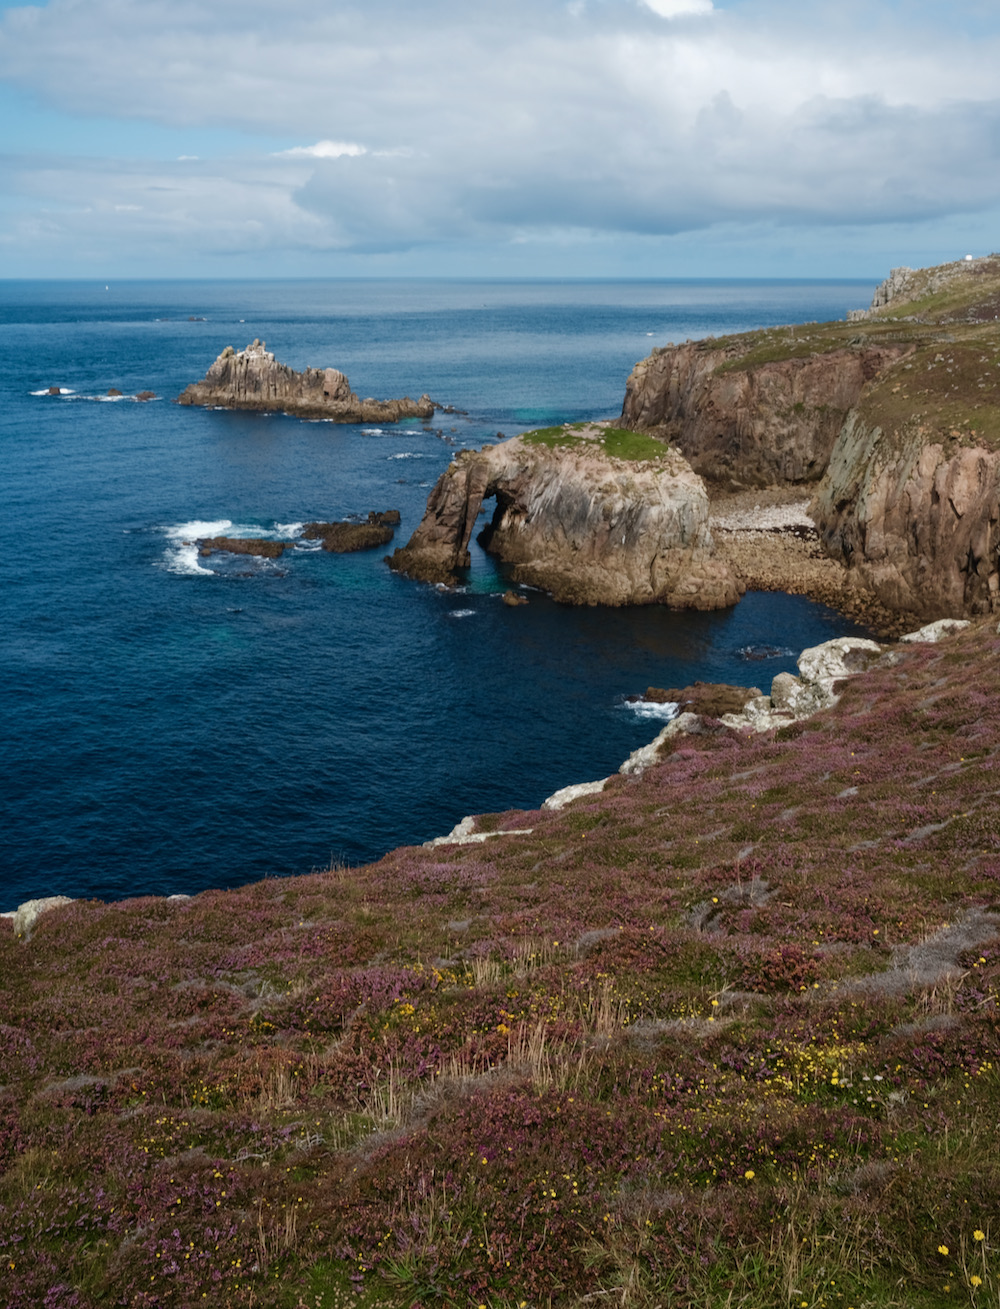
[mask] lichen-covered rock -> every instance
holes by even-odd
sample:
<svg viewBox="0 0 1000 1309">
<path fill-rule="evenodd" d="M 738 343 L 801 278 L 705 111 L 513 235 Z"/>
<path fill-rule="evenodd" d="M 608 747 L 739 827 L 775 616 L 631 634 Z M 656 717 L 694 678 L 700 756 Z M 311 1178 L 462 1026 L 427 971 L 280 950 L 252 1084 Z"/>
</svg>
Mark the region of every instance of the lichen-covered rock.
<svg viewBox="0 0 1000 1309">
<path fill-rule="evenodd" d="M 394 422 L 407 417 L 433 417 L 435 405 L 425 394 L 416 401 L 409 398 L 387 400 L 361 399 L 352 391 L 346 375 L 334 368 L 309 368 L 300 373 L 278 362 L 263 342 L 256 339 L 241 352 L 227 346 L 212 365 L 202 381 L 189 385 L 178 399 L 179 404 L 283 412 L 303 417 L 322 418 L 339 422 Z"/>
<path fill-rule="evenodd" d="M 555 448 L 518 438 L 460 454 L 443 474 L 430 495 L 424 517 L 407 545 L 393 554 L 389 566 L 414 578 L 447 585 L 457 582 L 457 572 L 470 564 L 468 545 L 483 500 L 496 495 L 497 506 L 491 523 L 478 538 L 488 551 L 512 566 L 513 580 L 544 589 L 562 603 L 615 605 L 661 603 L 678 608 L 716 609 L 736 603 L 741 591 L 727 565 L 714 557 L 714 544 L 708 526 L 708 503 L 704 485 L 681 456 L 667 447 L 650 459 L 615 458 L 594 444 Z"/>
<path fill-rule="evenodd" d="M 723 715 L 722 721 L 727 727 L 760 732 L 806 718 L 837 703 L 837 683 L 868 668 L 883 655 L 882 647 L 876 642 L 865 638 L 845 637 L 833 639 L 802 651 L 798 660 L 799 676 L 782 672 L 773 679 L 770 697 L 761 695 L 749 700 L 741 712 Z"/>
<path fill-rule="evenodd" d="M 30 938 L 33 929 L 39 918 L 44 914 L 60 907 L 73 903 L 73 898 L 60 895 L 35 899 L 22 903 L 13 915 L 12 923 L 14 934 L 19 937 Z"/>
</svg>

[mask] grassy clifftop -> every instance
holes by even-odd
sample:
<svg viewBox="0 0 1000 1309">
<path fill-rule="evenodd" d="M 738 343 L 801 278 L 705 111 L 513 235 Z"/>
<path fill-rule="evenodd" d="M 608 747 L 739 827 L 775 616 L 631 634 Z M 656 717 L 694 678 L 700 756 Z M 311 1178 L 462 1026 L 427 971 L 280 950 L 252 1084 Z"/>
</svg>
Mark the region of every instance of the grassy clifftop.
<svg viewBox="0 0 1000 1309">
<path fill-rule="evenodd" d="M 898 646 L 876 668 L 845 683 L 838 707 L 770 736 L 743 739 L 708 722 L 702 735 L 676 737 L 660 762 L 564 809 L 481 818 L 477 829 L 509 831 L 476 845 L 396 850 L 376 865 L 204 894 L 190 901 L 71 905 L 42 917 L 27 942 L 0 928 L 0 1301 L 9 1306 L 234 1305 L 320 1309 L 373 1304 L 722 1306 L 933 1306 L 996 1303 L 1000 1279 L 1000 636 L 985 621 L 938 645 Z"/>
</svg>

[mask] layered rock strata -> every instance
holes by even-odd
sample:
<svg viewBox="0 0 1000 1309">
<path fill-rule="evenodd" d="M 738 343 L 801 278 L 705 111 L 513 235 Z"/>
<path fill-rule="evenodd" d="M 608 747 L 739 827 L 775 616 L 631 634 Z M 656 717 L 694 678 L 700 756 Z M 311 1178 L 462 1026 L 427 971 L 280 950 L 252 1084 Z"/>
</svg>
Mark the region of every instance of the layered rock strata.
<svg viewBox="0 0 1000 1309">
<path fill-rule="evenodd" d="M 551 446 L 522 437 L 460 454 L 438 481 L 429 498 L 424 518 L 405 547 L 396 551 L 388 562 L 393 569 L 422 580 L 451 586 L 470 562 L 469 541 L 483 501 L 495 495 L 497 503 L 492 521 L 478 539 L 490 553 L 512 566 L 513 580 L 549 591 L 560 602 L 616 605 L 660 603 L 679 608 L 712 609 L 734 604 L 741 592 L 728 567 L 717 559 L 708 525 L 708 499 L 703 484 L 680 455 L 665 447 L 647 459 L 615 458 L 602 447 L 599 427 L 590 436 L 568 431 L 566 445 Z"/>
<path fill-rule="evenodd" d="M 309 368 L 300 373 L 278 362 L 262 341 L 256 339 L 241 352 L 227 346 L 211 366 L 202 381 L 189 385 L 178 399 L 179 404 L 263 411 L 276 411 L 309 418 L 322 418 L 338 422 L 394 422 L 407 417 L 431 418 L 436 407 L 426 394 L 415 401 L 409 398 L 387 400 L 361 399 L 353 392 L 345 375 L 335 368 Z"/>
<path fill-rule="evenodd" d="M 928 442 L 920 429 L 893 433 L 868 425 L 861 414 L 852 414 L 846 423 L 824 479 L 810 508 L 827 551 L 853 569 L 887 607 L 928 618 L 988 613 L 1000 607 L 998 552 L 1000 548 L 1000 452 L 972 446 L 949 453 L 940 442 Z"/>
</svg>

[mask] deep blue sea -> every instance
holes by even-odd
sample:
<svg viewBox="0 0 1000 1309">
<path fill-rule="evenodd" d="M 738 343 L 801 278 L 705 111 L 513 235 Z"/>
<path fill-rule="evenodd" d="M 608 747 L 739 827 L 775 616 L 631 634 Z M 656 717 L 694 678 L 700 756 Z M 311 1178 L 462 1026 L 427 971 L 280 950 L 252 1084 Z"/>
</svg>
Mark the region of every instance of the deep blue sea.
<svg viewBox="0 0 1000 1309">
<path fill-rule="evenodd" d="M 45 893 L 101 898 L 187 892 L 376 858 L 390 848 L 444 834 L 465 814 L 534 806 L 560 786 L 606 775 L 661 726 L 624 703 L 628 693 L 704 679 L 768 686 L 803 647 L 857 628 L 804 598 L 751 593 L 733 610 L 708 614 L 565 608 L 534 592 L 528 607 L 505 608 L 503 572 L 479 551 L 464 592 L 445 593 L 389 573 L 381 551 L 345 556 L 296 549 L 277 561 L 201 559 L 187 542 L 202 534 L 278 535 L 296 524 L 398 507 L 404 544 L 454 450 L 557 421 L 617 415 L 631 366 L 657 344 L 771 324 L 838 318 L 871 298 L 867 282 L 266 282 L 0 283 L 2 502 L 7 542 L 0 635 L 0 910 Z M 229 345 L 239 348 L 258 336 L 288 364 L 341 367 L 361 396 L 431 395 L 468 413 L 382 429 L 178 407 L 171 401 Z M 160 398 L 144 405 L 127 398 L 147 388 Z"/>
</svg>

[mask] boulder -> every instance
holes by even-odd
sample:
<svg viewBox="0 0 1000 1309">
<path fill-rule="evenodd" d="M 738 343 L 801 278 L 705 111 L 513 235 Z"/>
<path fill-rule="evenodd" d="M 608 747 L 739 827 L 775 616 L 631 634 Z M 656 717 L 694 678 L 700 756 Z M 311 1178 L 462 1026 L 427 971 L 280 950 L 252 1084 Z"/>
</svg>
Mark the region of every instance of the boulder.
<svg viewBox="0 0 1000 1309">
<path fill-rule="evenodd" d="M 528 598 L 511 590 L 503 592 L 502 599 L 503 604 L 509 607 L 517 607 L 529 604 Z"/>
<path fill-rule="evenodd" d="M 398 526 L 401 522 L 401 515 L 399 510 L 392 509 L 384 511 L 369 511 L 367 520 L 370 525 L 381 526 Z"/>
</svg>

